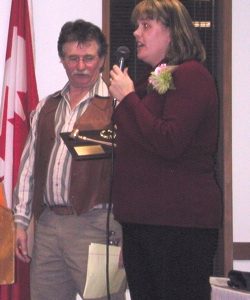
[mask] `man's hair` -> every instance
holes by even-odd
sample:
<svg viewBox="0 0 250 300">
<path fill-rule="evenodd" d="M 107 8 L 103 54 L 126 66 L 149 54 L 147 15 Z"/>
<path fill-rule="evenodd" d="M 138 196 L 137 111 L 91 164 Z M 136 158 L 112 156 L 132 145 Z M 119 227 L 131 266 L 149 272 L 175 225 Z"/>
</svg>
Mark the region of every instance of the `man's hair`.
<svg viewBox="0 0 250 300">
<path fill-rule="evenodd" d="M 188 12 L 182 3 L 177 0 L 144 0 L 138 3 L 133 10 L 131 17 L 132 22 L 136 25 L 138 20 L 143 19 L 147 19 L 160 21 L 163 24 L 170 29 L 171 41 L 166 54 L 166 59 L 169 64 L 179 64 L 185 61 L 193 59 L 202 62 L 206 60 L 206 53 L 197 31 L 193 25 L 192 20 Z"/>
<path fill-rule="evenodd" d="M 89 22 L 80 19 L 73 22 L 67 22 L 62 26 L 58 40 L 57 48 L 58 50 L 59 57 L 63 58 L 65 54 L 64 53 L 63 47 L 65 43 L 70 42 L 78 42 L 79 44 L 84 43 L 90 41 L 96 41 L 99 46 L 98 53 L 99 57 L 104 57 L 107 53 L 107 43 L 104 35 L 98 26 L 94 25 L 93 23 Z"/>
</svg>

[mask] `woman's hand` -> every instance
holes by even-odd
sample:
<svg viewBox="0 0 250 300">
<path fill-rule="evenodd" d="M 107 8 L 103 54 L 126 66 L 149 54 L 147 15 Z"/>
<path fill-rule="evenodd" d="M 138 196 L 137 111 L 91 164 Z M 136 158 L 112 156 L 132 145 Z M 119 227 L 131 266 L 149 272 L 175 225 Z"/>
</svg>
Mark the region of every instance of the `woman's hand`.
<svg viewBox="0 0 250 300">
<path fill-rule="evenodd" d="M 109 90 L 113 97 L 117 99 L 118 101 L 122 101 L 126 95 L 130 94 L 129 93 L 134 91 L 134 86 L 133 82 L 129 76 L 128 73 L 128 68 L 127 68 L 123 71 L 116 65 L 115 64 L 110 72 L 110 81 L 111 81 L 110 85 Z"/>
</svg>

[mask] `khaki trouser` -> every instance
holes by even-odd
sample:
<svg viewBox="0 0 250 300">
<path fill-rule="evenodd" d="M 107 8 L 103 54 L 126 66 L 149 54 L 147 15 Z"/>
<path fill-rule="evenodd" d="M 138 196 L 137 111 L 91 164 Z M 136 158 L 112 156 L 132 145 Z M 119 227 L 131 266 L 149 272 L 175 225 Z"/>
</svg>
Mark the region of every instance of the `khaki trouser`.
<svg viewBox="0 0 250 300">
<path fill-rule="evenodd" d="M 84 290 L 87 268 L 88 246 L 92 243 L 106 243 L 106 225 L 107 209 L 95 209 L 79 216 L 73 215 L 61 216 L 56 214 L 48 209 L 46 209 L 41 216 L 36 227 L 35 237 L 31 267 L 31 300 L 76 300 L 76 294 L 82 295 Z M 114 238 L 121 241 L 121 232 L 120 225 L 112 219 L 111 215 L 110 228 L 114 233 Z M 125 287 L 123 287 L 121 293 L 117 295 L 112 295 L 112 300 L 121 300 L 125 299 Z"/>
</svg>

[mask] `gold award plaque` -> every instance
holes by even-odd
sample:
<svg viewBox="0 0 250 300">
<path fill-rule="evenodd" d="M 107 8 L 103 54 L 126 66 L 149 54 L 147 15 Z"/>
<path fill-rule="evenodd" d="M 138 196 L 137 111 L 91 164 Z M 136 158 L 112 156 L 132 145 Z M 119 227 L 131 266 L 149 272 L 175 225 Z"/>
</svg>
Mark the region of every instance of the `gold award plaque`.
<svg viewBox="0 0 250 300">
<path fill-rule="evenodd" d="M 89 155 L 104 154 L 105 152 L 102 146 L 98 145 L 89 145 L 87 146 L 75 146 L 74 148 L 77 154 L 78 155 L 80 156 L 87 155 L 85 156 Z"/>
</svg>

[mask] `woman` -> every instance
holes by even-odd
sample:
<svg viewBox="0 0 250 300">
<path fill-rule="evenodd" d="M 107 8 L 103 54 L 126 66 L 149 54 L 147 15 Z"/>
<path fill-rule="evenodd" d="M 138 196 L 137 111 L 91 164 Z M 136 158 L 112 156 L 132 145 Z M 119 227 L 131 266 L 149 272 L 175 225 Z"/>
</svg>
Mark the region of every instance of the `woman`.
<svg viewBox="0 0 250 300">
<path fill-rule="evenodd" d="M 132 13 L 132 19 L 136 26 L 134 33 L 137 46 L 137 57 L 152 67 L 152 72 L 146 80 L 138 86 L 133 83 L 128 74 L 128 70 L 121 71 L 116 64 L 110 72 L 111 79 L 110 92 L 119 102 L 113 116 L 117 129 L 113 192 L 114 212 L 116 218 L 123 226 L 123 256 L 132 300 L 167 300 L 203 300 L 210 299 L 209 277 L 213 270 L 213 264 L 222 212 L 221 195 L 214 176 L 214 158 L 216 150 L 218 130 L 218 106 L 215 86 L 212 77 L 203 65 L 205 58 L 205 51 L 185 7 L 177 0 L 144 0 L 135 7 Z"/>
</svg>

